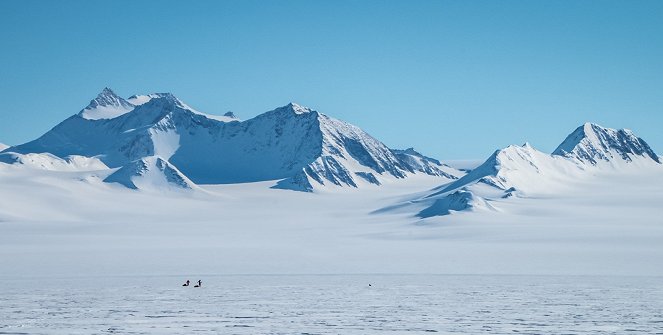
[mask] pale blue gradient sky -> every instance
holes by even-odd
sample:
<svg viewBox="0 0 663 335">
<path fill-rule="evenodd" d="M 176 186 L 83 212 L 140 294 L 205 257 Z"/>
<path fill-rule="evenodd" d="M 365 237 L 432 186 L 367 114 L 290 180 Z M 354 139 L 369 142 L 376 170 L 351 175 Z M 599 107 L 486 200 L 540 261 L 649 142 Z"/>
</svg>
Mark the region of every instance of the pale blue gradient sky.
<svg viewBox="0 0 663 335">
<path fill-rule="evenodd" d="M 631 128 L 663 154 L 663 1 L 227 1 L 123 1 L 1 1 L 0 6 L 0 142 L 18 144 L 35 138 L 82 108 L 106 85 L 125 97 L 135 93 L 172 92 L 200 111 L 218 115 L 232 109 L 243 120 L 293 101 L 360 126 L 392 148 L 412 147 L 440 159 L 484 158 L 497 148 L 528 141 L 541 150 L 552 151 L 575 127 L 588 120 L 613 128 Z"/>
</svg>

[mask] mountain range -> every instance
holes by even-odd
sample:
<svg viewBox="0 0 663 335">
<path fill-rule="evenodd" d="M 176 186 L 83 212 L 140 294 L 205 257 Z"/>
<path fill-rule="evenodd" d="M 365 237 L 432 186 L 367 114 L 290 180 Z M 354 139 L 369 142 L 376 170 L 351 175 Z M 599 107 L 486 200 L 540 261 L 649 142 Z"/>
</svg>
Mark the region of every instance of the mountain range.
<svg viewBox="0 0 663 335">
<path fill-rule="evenodd" d="M 210 115 L 197 111 L 170 93 L 135 95 L 125 99 L 106 88 L 80 112 L 66 119 L 37 139 L 12 147 L 0 146 L 0 162 L 30 168 L 60 171 L 96 171 L 104 182 L 137 190 L 169 190 L 196 192 L 205 184 L 228 184 L 273 181 L 273 187 L 308 192 L 341 188 L 378 187 L 383 184 L 420 175 L 439 178 L 439 187 L 397 204 L 394 208 L 416 208 L 417 216 L 424 218 L 466 210 L 499 210 L 494 203 L 500 199 L 544 194 L 563 187 L 583 175 L 605 170 L 635 169 L 643 165 L 662 164 L 661 159 L 646 142 L 629 130 L 616 130 L 589 123 L 579 126 L 550 154 L 539 151 L 527 144 L 497 150 L 479 166 L 471 170 L 458 170 L 409 148 L 404 150 L 390 148 L 358 127 L 306 107 L 291 103 L 243 121 L 231 113 L 221 116 Z"/>
<path fill-rule="evenodd" d="M 454 179 L 461 173 L 413 150 L 393 150 L 359 128 L 308 108 L 292 103 L 241 122 L 231 114 L 213 116 L 196 111 L 170 93 L 136 95 L 126 99 L 118 96 L 110 88 L 106 88 L 81 111 L 65 120 L 36 140 L 4 150 L 21 155 L 47 153 L 63 159 L 73 156 L 82 156 L 98 159 L 110 169 L 120 169 L 106 180 L 134 188 L 150 183 L 135 183 L 133 179 L 146 179 L 148 171 L 161 170 L 155 174 L 169 174 L 172 178 L 166 178 L 172 186 L 187 188 L 196 184 L 220 184 L 278 180 L 275 187 L 311 192 L 317 187 L 335 186 L 344 187 L 360 187 L 368 184 L 379 185 L 387 180 L 402 179 L 414 174 L 425 174 Z M 155 161 L 167 169 L 156 168 Z"/>
</svg>

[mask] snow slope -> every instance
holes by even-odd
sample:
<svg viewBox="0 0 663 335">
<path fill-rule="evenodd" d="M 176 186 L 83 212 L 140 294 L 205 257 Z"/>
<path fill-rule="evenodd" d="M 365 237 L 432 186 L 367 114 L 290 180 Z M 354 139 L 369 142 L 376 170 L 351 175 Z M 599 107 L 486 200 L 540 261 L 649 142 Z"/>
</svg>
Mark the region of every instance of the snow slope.
<svg viewBox="0 0 663 335">
<path fill-rule="evenodd" d="M 146 157 L 160 156 L 196 184 L 240 183 L 273 180 L 281 180 L 275 187 L 311 192 L 316 187 L 377 185 L 417 173 L 453 178 L 462 173 L 413 151 L 396 153 L 357 127 L 293 103 L 242 122 L 230 114 L 220 117 L 212 117 L 194 110 L 171 94 L 163 93 L 131 97 L 125 101 L 106 88 L 84 111 L 65 120 L 37 140 L 10 149 L 19 153 L 50 153 L 59 157 L 74 155 L 97 157 L 111 168 L 123 167 Z M 106 119 L 99 116 L 112 114 L 94 112 L 100 108 L 115 108 L 115 118 Z"/>
<path fill-rule="evenodd" d="M 9 147 L 8 145 L 1 143 L 0 144 L 0 151 L 2 151 Z"/>
</svg>

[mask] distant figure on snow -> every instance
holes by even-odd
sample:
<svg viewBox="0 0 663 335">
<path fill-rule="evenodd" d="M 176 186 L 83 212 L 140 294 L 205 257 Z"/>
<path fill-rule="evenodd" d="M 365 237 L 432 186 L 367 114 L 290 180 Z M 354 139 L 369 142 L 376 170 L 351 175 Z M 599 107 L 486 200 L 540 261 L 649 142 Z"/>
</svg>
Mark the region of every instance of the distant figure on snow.
<svg viewBox="0 0 663 335">
<path fill-rule="evenodd" d="M 190 285 L 190 281 L 188 280 L 181 286 L 189 286 Z"/>
<path fill-rule="evenodd" d="M 201 287 L 202 285 L 202 281 L 200 280 L 198 280 L 198 284 L 193 287 Z"/>
</svg>

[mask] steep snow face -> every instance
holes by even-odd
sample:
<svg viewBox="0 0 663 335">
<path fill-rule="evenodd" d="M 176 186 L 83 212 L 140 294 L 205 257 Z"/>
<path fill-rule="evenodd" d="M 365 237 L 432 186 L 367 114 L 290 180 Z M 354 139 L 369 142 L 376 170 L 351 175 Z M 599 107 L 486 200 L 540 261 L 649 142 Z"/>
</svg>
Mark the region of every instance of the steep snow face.
<svg viewBox="0 0 663 335">
<path fill-rule="evenodd" d="M 5 144 L 1 143 L 0 144 L 0 151 L 2 151 L 8 148 L 9 148 L 9 146 Z"/>
<path fill-rule="evenodd" d="M 311 190 L 312 181 L 320 185 L 331 185 L 356 187 L 364 183 L 381 185 L 379 175 L 386 175 L 397 178 L 405 178 L 406 169 L 401 163 L 385 145 L 357 127 L 347 123 L 310 110 L 295 104 L 291 104 L 285 107 L 290 108 L 293 113 L 300 115 L 310 113 L 316 117 L 316 122 L 320 132 L 320 156 L 306 166 L 294 180 L 306 190 Z"/>
<path fill-rule="evenodd" d="M 660 164 L 661 160 L 645 141 L 635 136 L 631 130 L 625 129 L 618 130 L 602 127 L 597 124 L 587 123 L 579 127 L 562 142 L 552 154 L 576 159 L 581 162 L 587 163 L 595 165 L 601 162 L 610 162 L 616 159 L 631 163 L 635 160 L 650 160 Z"/>
<path fill-rule="evenodd" d="M 150 156 L 134 161 L 122 167 L 104 179 L 104 182 L 111 183 L 118 183 L 132 189 L 151 190 L 156 190 L 158 191 L 167 189 L 174 190 L 190 190 L 199 188 L 194 183 L 185 176 L 174 166 L 159 156 Z"/>
<path fill-rule="evenodd" d="M 135 105 L 122 98 L 117 95 L 109 88 L 104 88 L 102 92 L 94 99 L 90 103 L 87 107 L 80 111 L 78 115 L 85 119 L 91 120 L 108 119 L 114 118 L 129 112 L 135 108 Z"/>
<path fill-rule="evenodd" d="M 321 155 L 322 137 L 316 113 L 299 113 L 287 106 L 260 115 L 247 121 L 226 123 L 216 122 L 208 122 L 204 124 L 192 124 L 181 118 L 174 121 L 179 126 L 180 140 L 180 147 L 170 161 L 177 166 L 196 183 L 215 184 L 250 182 L 288 178 Z"/>
<path fill-rule="evenodd" d="M 320 186 L 344 186 L 359 187 L 363 185 L 380 185 L 387 180 L 407 177 L 409 173 L 422 173 L 454 179 L 460 172 L 452 168 L 442 165 L 437 161 L 421 155 L 413 151 L 407 153 L 391 150 L 385 145 L 356 126 L 330 117 L 307 108 L 292 103 L 281 108 L 296 115 L 315 115 L 316 129 L 316 136 L 320 137 L 321 145 L 314 150 L 319 153 L 315 160 L 306 164 L 297 174 L 280 182 L 276 187 L 307 191 L 311 191 Z"/>
<path fill-rule="evenodd" d="M 185 134 L 181 132 L 181 147 L 170 160 L 197 183 L 232 183 L 284 179 L 275 187 L 307 191 L 313 190 L 315 186 L 348 186 L 357 187 L 363 184 L 380 184 L 381 175 L 398 178 L 405 178 L 407 170 L 386 146 L 357 127 L 296 104 L 291 103 L 246 121 L 226 124 L 221 127 L 207 130 L 192 130 Z"/>
</svg>

